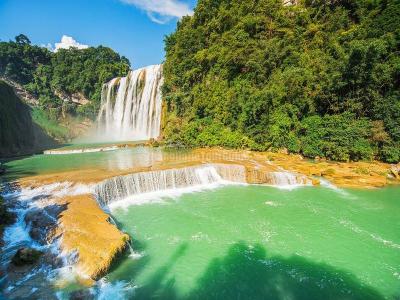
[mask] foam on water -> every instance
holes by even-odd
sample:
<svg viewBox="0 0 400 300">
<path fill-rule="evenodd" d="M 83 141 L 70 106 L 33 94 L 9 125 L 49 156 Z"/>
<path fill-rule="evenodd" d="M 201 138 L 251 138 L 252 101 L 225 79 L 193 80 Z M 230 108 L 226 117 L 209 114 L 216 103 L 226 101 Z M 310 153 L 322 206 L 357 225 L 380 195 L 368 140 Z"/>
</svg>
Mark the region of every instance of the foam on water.
<svg viewBox="0 0 400 300">
<path fill-rule="evenodd" d="M 13 211 L 17 216 L 17 219 L 15 223 L 5 228 L 3 237 L 4 243 L 3 251 L 6 252 L 10 249 L 17 247 L 22 245 L 27 246 L 34 244 L 29 234 L 28 229 L 24 221 L 24 218 L 27 212 L 27 209 L 17 209 Z"/>
<path fill-rule="evenodd" d="M 117 300 L 125 300 L 134 295 L 134 291 L 136 286 L 123 281 L 119 281 L 111 283 L 104 279 L 101 279 L 94 288 L 91 289 L 93 294 L 96 295 L 96 300 L 110 300 L 108 299 Z"/>
<path fill-rule="evenodd" d="M 174 199 L 178 198 L 183 194 L 199 192 L 218 188 L 224 185 L 235 184 L 227 181 L 216 182 L 216 183 L 200 185 L 189 187 L 163 190 L 134 195 L 112 202 L 108 204 L 108 208 L 112 211 L 119 208 L 127 208 L 133 205 L 140 205 L 156 203 L 162 203 L 167 204 L 166 199 Z"/>
<path fill-rule="evenodd" d="M 81 184 L 75 184 L 68 182 L 60 182 L 33 188 L 26 188 L 10 191 L 4 195 L 6 201 L 12 200 L 16 206 L 12 211 L 17 215 L 17 219 L 15 223 L 5 228 L 3 237 L 5 242 L 3 247 L 1 260 L 2 264 L 8 263 L 11 258 L 19 248 L 26 247 L 48 252 L 52 253 L 63 262 L 63 267 L 54 269 L 49 266 L 40 266 L 35 268 L 19 280 L 8 287 L 8 292 L 27 282 L 32 278 L 36 276 L 41 273 L 49 282 L 59 280 L 67 281 L 72 280 L 72 276 L 77 275 L 74 265 L 76 258 L 74 259 L 71 254 L 60 252 L 61 239 L 56 239 L 51 243 L 42 245 L 31 238 L 29 233 L 30 229 L 25 222 L 25 215 L 32 210 L 45 207 L 54 203 L 54 198 L 63 197 L 69 195 L 75 195 L 91 193 L 94 187 Z M 31 293 L 37 291 L 33 289 Z"/>
<path fill-rule="evenodd" d="M 370 238 L 388 247 L 390 247 L 396 249 L 400 249 L 400 245 L 389 240 L 385 239 L 377 234 L 373 233 L 370 232 L 361 228 L 352 222 L 347 220 L 340 220 L 339 223 L 349 229 L 356 233 L 361 234 Z"/>
</svg>

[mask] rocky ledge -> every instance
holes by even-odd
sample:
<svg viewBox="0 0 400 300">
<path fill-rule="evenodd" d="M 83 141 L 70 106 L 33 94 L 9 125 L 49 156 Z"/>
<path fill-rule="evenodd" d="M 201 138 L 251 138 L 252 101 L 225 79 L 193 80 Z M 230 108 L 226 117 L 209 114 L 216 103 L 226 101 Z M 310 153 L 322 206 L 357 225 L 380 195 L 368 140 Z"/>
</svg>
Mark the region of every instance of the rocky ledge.
<svg viewBox="0 0 400 300">
<path fill-rule="evenodd" d="M 61 213 L 56 231 L 56 235 L 62 236 L 61 246 L 61 250 L 66 253 L 77 253 L 77 262 L 76 266 L 78 274 L 87 279 L 95 280 L 98 279 L 106 273 L 114 260 L 123 250 L 127 248 L 129 240 L 129 236 L 119 231 L 117 227 L 110 222 L 110 218 L 98 205 L 92 194 L 85 194 L 83 195 L 71 196 L 60 199 L 59 201 L 66 205 L 67 209 Z"/>
</svg>

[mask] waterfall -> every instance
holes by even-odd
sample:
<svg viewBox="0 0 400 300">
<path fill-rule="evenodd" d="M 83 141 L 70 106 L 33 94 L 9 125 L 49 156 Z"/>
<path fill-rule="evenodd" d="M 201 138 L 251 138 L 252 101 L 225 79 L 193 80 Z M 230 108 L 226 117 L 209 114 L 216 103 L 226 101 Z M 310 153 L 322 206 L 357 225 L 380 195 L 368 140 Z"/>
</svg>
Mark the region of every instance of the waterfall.
<svg viewBox="0 0 400 300">
<path fill-rule="evenodd" d="M 293 187 L 301 185 L 311 185 L 312 183 L 306 176 L 289 172 L 283 171 L 279 172 L 269 172 L 265 173 L 265 183 L 280 187 Z"/>
<path fill-rule="evenodd" d="M 212 164 L 212 165 L 216 170 L 223 180 L 231 182 L 242 183 L 247 183 L 246 176 L 246 169 L 245 167 L 241 165 L 226 164 L 218 163 L 214 163 L 216 164 Z"/>
<path fill-rule="evenodd" d="M 117 201 L 123 200 L 131 196 L 140 195 L 144 197 L 148 193 L 163 191 L 178 191 L 182 189 L 191 187 L 195 188 L 212 187 L 230 183 L 248 183 L 246 182 L 265 184 L 286 188 L 312 184 L 310 180 L 304 175 L 284 171 L 274 172 L 265 172 L 257 170 L 253 170 L 249 173 L 243 165 L 217 163 L 180 168 L 135 173 L 127 175 L 114 177 L 103 181 L 96 185 L 95 190 L 96 199 L 103 208 Z"/>
<path fill-rule="evenodd" d="M 312 181 L 308 177 L 304 175 L 287 171 L 281 170 L 283 171 L 271 171 L 254 168 L 256 169 L 251 169 L 247 171 L 246 176 L 247 182 L 257 184 L 263 184 L 275 186 L 281 188 L 292 188 L 300 186 L 308 185 L 312 185 Z"/>
<path fill-rule="evenodd" d="M 162 65 L 153 65 L 138 70 L 130 71 L 126 77 L 118 78 L 114 78 L 103 86 L 101 98 L 101 105 L 98 116 L 98 136 L 107 141 L 120 140 L 147 140 L 151 138 L 157 138 L 160 133 L 161 111 L 162 102 L 161 91 L 161 87 L 163 83 L 162 69 Z"/>
<path fill-rule="evenodd" d="M 226 183 L 227 181 L 236 182 L 245 182 L 245 167 L 238 165 L 229 165 L 217 164 L 215 165 L 209 165 L 188 167 L 177 169 L 170 169 L 157 171 L 143 172 L 111 178 L 104 181 L 98 184 L 95 189 L 96 197 L 100 205 L 104 207 L 113 202 L 135 195 L 167 190 L 173 190 L 191 187 L 204 187 Z"/>
</svg>

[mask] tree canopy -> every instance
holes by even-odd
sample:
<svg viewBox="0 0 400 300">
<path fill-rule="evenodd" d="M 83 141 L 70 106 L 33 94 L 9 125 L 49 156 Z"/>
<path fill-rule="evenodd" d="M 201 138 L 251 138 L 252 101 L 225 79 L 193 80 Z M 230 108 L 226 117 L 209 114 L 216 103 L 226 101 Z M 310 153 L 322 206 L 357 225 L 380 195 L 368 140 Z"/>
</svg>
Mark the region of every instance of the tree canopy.
<svg viewBox="0 0 400 300">
<path fill-rule="evenodd" d="M 38 97 L 42 108 L 46 109 L 51 108 L 60 111 L 63 104 L 58 95 L 63 94 L 71 95 L 75 93 L 80 93 L 91 101 L 87 106 L 81 107 L 78 111 L 92 116 L 96 114 L 100 101 L 102 85 L 113 78 L 119 76 L 124 76 L 129 71 L 130 63 L 128 59 L 120 55 L 109 48 L 101 46 L 97 47 L 91 47 L 87 49 L 78 49 L 74 48 L 66 49 L 60 49 L 56 52 L 51 52 L 47 48 L 31 45 L 29 38 L 22 34 L 15 37 L 15 41 L 4 42 L 0 42 L 0 75 L 8 79 L 23 85 L 29 91 Z"/>
<path fill-rule="evenodd" d="M 297 5 L 284 5 L 282 0 L 199 0 L 193 16 L 184 18 L 178 23 L 177 30 L 165 38 L 166 60 L 164 70 L 165 76 L 164 95 L 167 102 L 167 118 L 165 124 L 165 137 L 169 142 L 195 146 L 220 146 L 249 148 L 262 150 L 285 148 L 294 153 L 300 153 L 309 157 L 321 156 L 337 160 L 355 160 L 377 158 L 390 162 L 397 162 L 400 158 L 400 3 L 394 0 L 330 0 L 312 0 L 297 1 Z"/>
</svg>

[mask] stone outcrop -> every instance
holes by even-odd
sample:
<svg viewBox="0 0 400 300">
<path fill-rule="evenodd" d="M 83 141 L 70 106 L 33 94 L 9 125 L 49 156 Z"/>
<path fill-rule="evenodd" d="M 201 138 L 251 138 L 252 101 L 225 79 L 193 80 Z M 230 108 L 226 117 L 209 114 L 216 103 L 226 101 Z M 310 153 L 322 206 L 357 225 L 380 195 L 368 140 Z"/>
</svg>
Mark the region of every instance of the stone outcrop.
<svg viewBox="0 0 400 300">
<path fill-rule="evenodd" d="M 37 106 L 39 103 L 38 98 L 34 96 L 34 95 L 30 93 L 21 85 L 17 83 L 16 82 L 3 77 L 0 77 L 0 80 L 6 82 L 9 86 L 13 87 L 15 93 L 19 98 L 24 100 L 27 103 L 33 106 Z"/>
<path fill-rule="evenodd" d="M 55 93 L 54 94 L 65 102 L 69 102 L 74 103 L 78 105 L 84 105 L 90 103 L 90 99 L 89 101 L 82 93 L 74 93 L 70 95 L 64 92 L 59 91 L 55 91 Z"/>
<path fill-rule="evenodd" d="M 62 237 L 61 249 L 65 253 L 72 253 L 76 252 L 78 258 L 76 267 L 79 274 L 86 276 L 94 280 L 99 278 L 107 272 L 113 261 L 127 246 L 129 240 L 129 236 L 119 231 L 117 227 L 109 222 L 109 216 L 100 208 L 92 195 L 82 195 L 66 197 L 61 200 L 69 207 L 61 214 L 56 234 Z"/>
<path fill-rule="evenodd" d="M 43 253 L 41 251 L 31 248 L 20 248 L 13 257 L 12 259 L 12 263 L 16 266 L 32 265 L 33 264 L 37 262 Z"/>
</svg>

